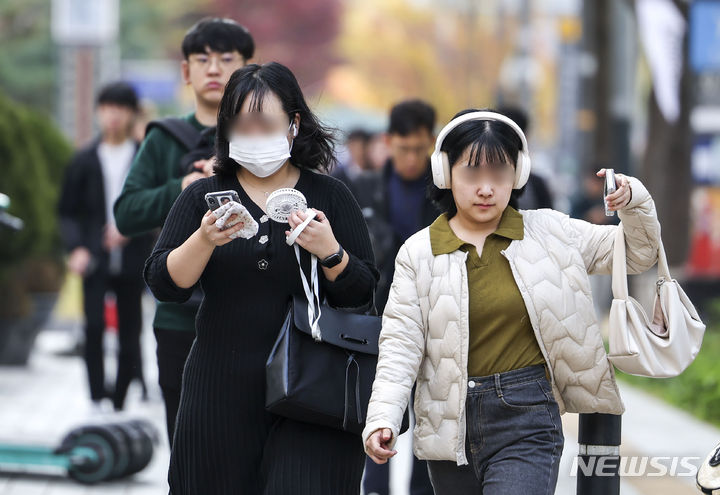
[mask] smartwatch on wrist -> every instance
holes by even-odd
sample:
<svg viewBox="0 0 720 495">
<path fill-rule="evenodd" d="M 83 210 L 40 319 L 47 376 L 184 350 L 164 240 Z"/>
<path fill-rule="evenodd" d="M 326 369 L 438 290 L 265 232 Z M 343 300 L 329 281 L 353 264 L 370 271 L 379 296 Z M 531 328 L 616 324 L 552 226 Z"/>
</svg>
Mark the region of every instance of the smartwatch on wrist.
<svg viewBox="0 0 720 495">
<path fill-rule="evenodd" d="M 339 251 L 319 261 L 322 266 L 326 268 L 332 268 L 340 264 L 342 260 L 344 255 L 344 251 L 341 245 L 339 245 Z"/>
</svg>

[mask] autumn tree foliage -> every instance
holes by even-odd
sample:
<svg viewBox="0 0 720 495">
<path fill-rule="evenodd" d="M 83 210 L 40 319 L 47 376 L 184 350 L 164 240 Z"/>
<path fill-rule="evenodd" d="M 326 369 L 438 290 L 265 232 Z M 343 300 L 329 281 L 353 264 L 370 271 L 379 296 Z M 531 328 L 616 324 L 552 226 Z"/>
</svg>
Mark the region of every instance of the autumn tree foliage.
<svg viewBox="0 0 720 495">
<path fill-rule="evenodd" d="M 277 61 L 291 68 L 306 92 L 311 93 L 321 91 L 328 68 L 337 62 L 335 51 L 335 40 L 338 35 L 342 6 L 340 0 L 211 0 L 209 7 L 214 14 L 233 18 L 248 28 L 255 39 L 257 47 L 255 61 L 259 63 Z"/>
</svg>

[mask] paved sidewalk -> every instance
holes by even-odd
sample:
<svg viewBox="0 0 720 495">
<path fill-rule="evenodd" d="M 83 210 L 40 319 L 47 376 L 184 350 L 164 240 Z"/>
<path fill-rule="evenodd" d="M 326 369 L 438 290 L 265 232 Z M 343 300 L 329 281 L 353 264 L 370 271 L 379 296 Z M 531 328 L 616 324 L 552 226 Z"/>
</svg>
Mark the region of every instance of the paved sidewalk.
<svg viewBox="0 0 720 495">
<path fill-rule="evenodd" d="M 7 443 L 55 446 L 71 428 L 85 422 L 115 417 L 115 413 L 99 416 L 91 414 L 88 388 L 83 360 L 79 357 L 64 357 L 56 354 L 72 347 L 74 339 L 69 331 L 48 329 L 40 333 L 28 367 L 0 367 L 0 442 Z M 145 376 L 150 394 L 149 402 L 140 402 L 141 390 L 138 384 L 131 385 L 126 403 L 126 412 L 117 416 L 147 419 L 155 425 L 161 437 L 150 465 L 132 477 L 88 487 L 72 481 L 59 472 L 48 475 L 33 473 L 0 472 L 0 494 L 5 495 L 120 495 L 164 495 L 168 493 L 166 478 L 169 455 L 164 423 L 164 408 L 157 383 L 157 372 L 154 337 L 148 327 L 142 334 Z M 109 356 L 106 360 L 108 376 L 112 376 L 116 368 L 114 359 Z M 113 339 L 106 337 L 106 346 L 113 347 Z M 150 320 L 146 310 L 146 322 Z M 148 300 L 151 310 L 153 302 Z"/>
<path fill-rule="evenodd" d="M 54 445 L 74 426 L 91 419 L 84 365 L 80 357 L 63 357 L 56 354 L 71 347 L 74 339 L 69 331 L 49 328 L 39 335 L 29 366 L 24 368 L 0 367 L 0 442 L 31 444 Z M 152 421 L 161 433 L 161 443 L 152 462 L 145 470 L 130 478 L 92 487 L 79 485 L 59 474 L 39 476 L 35 474 L 0 472 L 0 495 L 62 495 L 67 494 L 90 495 L 120 494 L 127 495 L 167 495 L 166 473 L 169 454 L 164 433 L 164 411 L 158 388 L 154 338 L 148 324 L 143 332 L 143 349 L 146 379 L 150 392 L 150 401 L 141 403 L 139 386 L 132 386 L 128 396 L 127 416 L 141 417 Z M 621 381 L 621 393 L 628 410 L 623 417 L 623 442 L 621 453 L 626 456 L 694 456 L 693 464 L 697 465 L 720 440 L 720 430 Z M 687 495 L 700 493 L 694 488 L 694 477 L 670 476 L 654 477 L 623 477 L 621 493 L 625 495 Z M 571 467 L 577 451 L 577 414 L 565 414 L 563 420 L 566 441 L 561 464 L 557 495 L 574 495 L 576 478 L 571 475 Z M 399 452 L 391 472 L 392 495 L 406 495 L 410 472 L 409 435 L 405 434 L 398 441 Z M 150 321 L 153 302 L 146 299 L 146 322 Z M 114 370 L 114 359 L 108 358 L 108 369 Z M 112 338 L 107 343 L 112 347 Z"/>
</svg>

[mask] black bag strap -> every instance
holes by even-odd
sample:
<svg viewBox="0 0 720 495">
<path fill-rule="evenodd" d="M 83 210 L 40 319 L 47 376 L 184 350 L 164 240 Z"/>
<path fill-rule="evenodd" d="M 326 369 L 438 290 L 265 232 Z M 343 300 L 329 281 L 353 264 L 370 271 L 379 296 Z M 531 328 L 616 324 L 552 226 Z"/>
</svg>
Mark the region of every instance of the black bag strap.
<svg viewBox="0 0 720 495">
<path fill-rule="evenodd" d="M 157 127 L 163 130 L 172 136 L 175 140 L 189 151 L 199 148 L 203 144 L 204 136 L 201 132 L 187 121 L 183 119 L 174 117 L 169 117 L 152 121 L 147 125 L 146 132 L 146 136 L 152 128 Z"/>
</svg>

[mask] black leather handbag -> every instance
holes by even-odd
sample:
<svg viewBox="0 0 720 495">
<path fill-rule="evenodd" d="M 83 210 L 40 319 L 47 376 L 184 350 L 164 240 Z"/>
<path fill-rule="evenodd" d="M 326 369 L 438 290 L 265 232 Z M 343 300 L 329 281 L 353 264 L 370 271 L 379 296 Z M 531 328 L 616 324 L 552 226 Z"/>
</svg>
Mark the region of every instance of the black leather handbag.
<svg viewBox="0 0 720 495">
<path fill-rule="evenodd" d="M 376 370 L 381 318 L 373 315 L 351 313 L 333 308 L 326 304 L 317 305 L 321 311 L 314 311 L 309 305 L 309 297 L 295 296 L 290 303 L 285 320 L 266 363 L 266 408 L 269 412 L 296 420 L 330 427 L 360 435 L 365 425 L 365 418 Z M 408 430 L 408 418 L 406 410 L 401 432 Z M 307 296 L 311 293 L 301 270 Z M 311 304 L 317 304 L 318 299 L 315 291 Z M 315 266 L 312 273 L 317 284 Z M 319 312 L 319 318 L 313 318 Z"/>
</svg>

